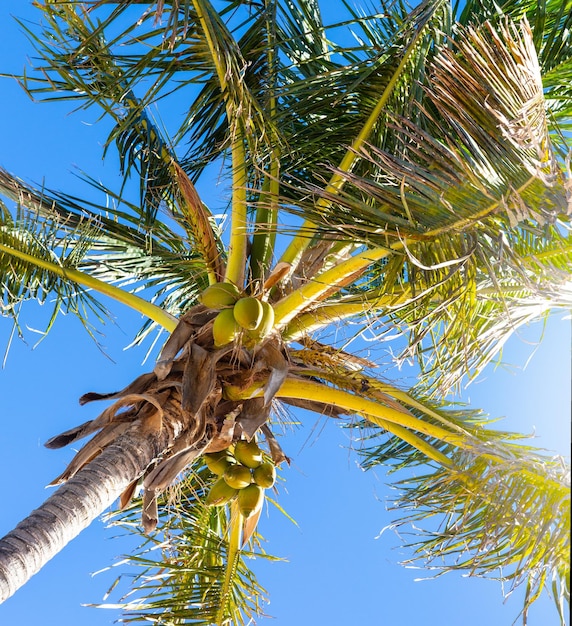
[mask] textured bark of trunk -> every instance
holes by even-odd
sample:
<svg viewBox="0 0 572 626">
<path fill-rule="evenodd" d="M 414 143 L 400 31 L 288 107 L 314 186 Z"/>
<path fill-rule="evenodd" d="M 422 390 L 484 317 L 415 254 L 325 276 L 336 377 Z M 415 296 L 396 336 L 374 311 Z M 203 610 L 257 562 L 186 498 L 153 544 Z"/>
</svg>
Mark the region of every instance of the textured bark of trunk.
<svg viewBox="0 0 572 626">
<path fill-rule="evenodd" d="M 173 434 L 170 428 L 164 428 L 160 434 L 143 435 L 133 430 L 126 433 L 74 476 L 0 541 L 0 604 L 10 596 L 40 569 L 71 540 L 75 537 L 118 498 L 122 491 L 146 469 L 153 459 L 169 446 Z"/>
</svg>

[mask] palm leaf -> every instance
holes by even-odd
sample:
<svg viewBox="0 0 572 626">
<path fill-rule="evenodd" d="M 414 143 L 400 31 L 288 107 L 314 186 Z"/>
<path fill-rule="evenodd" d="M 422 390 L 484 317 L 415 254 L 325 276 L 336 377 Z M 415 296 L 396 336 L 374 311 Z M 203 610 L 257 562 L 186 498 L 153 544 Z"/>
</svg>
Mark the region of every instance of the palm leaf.
<svg viewBox="0 0 572 626">
<path fill-rule="evenodd" d="M 395 151 L 389 152 L 372 145 L 361 151 L 360 157 L 367 164 L 370 175 L 365 177 L 336 170 L 356 192 L 341 193 L 335 208 L 321 207 L 318 212 L 311 203 L 301 204 L 298 211 L 313 218 L 325 233 L 343 234 L 349 212 L 357 217 L 358 223 L 353 223 L 345 236 L 380 245 L 404 235 L 413 239 L 429 239 L 439 234 L 468 228 L 482 218 L 505 210 L 514 225 L 526 217 L 542 222 L 567 209 L 563 182 L 564 172 L 555 162 L 547 132 L 542 83 L 531 44 L 532 33 L 525 24 L 521 34 L 508 27 L 497 34 L 490 25 L 482 30 L 468 32 L 456 54 L 445 48 L 430 67 L 431 83 L 425 90 L 428 100 L 417 105 L 428 110 L 420 117 L 420 126 L 403 118 L 396 119 L 389 127 L 396 139 Z M 500 55 L 496 40 L 500 37 L 505 44 L 502 49 L 513 49 L 513 56 Z M 304 188 L 318 195 L 323 195 L 319 185 Z M 336 195 L 331 193 L 325 196 L 333 204 L 336 200 Z"/>
<path fill-rule="evenodd" d="M 387 37 L 385 48 L 378 48 L 377 39 L 365 42 L 358 54 L 343 48 L 336 50 L 347 63 L 341 67 L 328 63 L 320 75 L 304 76 L 302 80 L 291 79 L 284 95 L 288 98 L 286 109 L 298 119 L 287 124 L 295 129 L 296 159 L 300 159 L 304 166 L 286 162 L 283 193 L 285 209 L 303 215 L 306 221 L 300 228 L 300 233 L 282 256 L 282 260 L 290 262 L 310 243 L 309 235 L 319 228 L 321 239 L 325 234 L 340 237 L 339 233 L 323 228 L 325 222 L 332 213 L 328 205 L 336 198 L 346 181 L 346 172 L 370 172 L 371 164 L 356 154 L 368 139 L 384 144 L 393 142 L 393 134 L 386 126 L 387 115 L 396 109 L 402 110 L 404 101 L 408 101 L 416 87 L 413 76 L 423 71 L 419 67 L 428 55 L 428 41 L 441 38 L 436 31 L 437 25 L 442 23 L 446 7 L 440 2 L 426 2 L 421 4 L 393 30 L 385 23 L 376 27 L 376 17 L 369 19 L 370 27 Z M 323 136 L 331 137 L 332 141 L 324 145 Z M 319 188 L 318 197 L 307 195 Z M 300 180 L 305 181 L 301 190 L 296 183 Z"/>
<path fill-rule="evenodd" d="M 222 275 L 221 248 L 210 215 L 198 197 L 192 184 L 174 156 L 173 150 L 149 112 L 148 105 L 162 96 L 161 87 L 170 74 L 155 81 L 141 99 L 134 94 L 145 78 L 137 68 L 130 68 L 129 57 L 126 63 L 115 51 L 123 42 L 124 33 L 108 41 L 105 35 L 106 22 L 96 23 L 70 5 L 59 13 L 48 13 L 49 20 L 44 35 L 49 38 L 51 44 L 45 45 L 44 39 L 30 33 L 32 39 L 47 65 L 38 67 L 42 77 L 25 78 L 24 83 L 31 95 L 42 95 L 47 81 L 51 93 L 56 90 L 60 98 L 82 99 L 85 107 L 97 105 L 116 122 L 107 141 L 107 148 L 115 141 L 119 152 L 120 167 L 126 181 L 134 173 L 140 185 L 140 201 L 134 215 L 138 229 L 144 228 L 150 234 L 162 227 L 158 215 L 159 207 L 166 203 L 178 224 L 184 228 L 190 244 L 203 258 L 213 281 Z M 153 75 L 159 70 L 148 60 L 152 68 L 149 73 Z M 67 28 L 61 26 L 62 18 Z"/>
<path fill-rule="evenodd" d="M 196 302 L 197 295 L 206 284 L 204 255 L 189 253 L 187 242 L 163 220 L 154 231 L 155 239 L 149 240 L 137 227 L 137 207 L 119 199 L 124 208 L 91 204 L 46 189 L 39 190 L 0 170 L 0 188 L 3 194 L 15 200 L 22 208 L 14 218 L 5 208 L 3 227 L 6 245 L 31 257 L 27 262 L 21 258 L 19 264 L 12 260 L 8 248 L 3 250 L 2 257 L 5 262 L 5 307 L 11 301 L 11 310 L 14 314 L 23 298 L 30 299 L 43 284 L 41 301 L 54 296 L 63 302 L 67 302 L 75 310 L 73 293 L 95 303 L 93 296 L 78 287 L 78 283 L 110 295 L 142 312 L 146 310 L 150 318 L 136 341 L 142 340 L 156 326 L 159 318 L 170 327 L 173 318 L 178 317 Z M 60 255 L 59 268 L 43 269 L 33 262 L 34 257 L 49 262 L 55 262 L 54 254 Z M 80 273 L 69 286 L 65 285 L 65 271 L 71 280 L 72 269 Z M 22 282 L 19 273 L 26 265 L 28 280 Z M 99 191 L 113 198 L 112 192 L 94 183 Z M 135 295 L 144 291 L 150 302 Z M 24 298 L 23 290 L 37 286 Z M 36 244 L 23 244 L 35 240 Z"/>
<path fill-rule="evenodd" d="M 553 306 L 566 306 L 565 285 L 570 269 L 570 242 L 563 225 L 568 219 L 567 195 L 564 171 L 551 152 L 543 109 L 543 90 L 534 54 L 531 31 L 524 24 L 521 33 L 508 26 L 497 32 L 489 24 L 481 31 L 470 31 L 464 43 L 459 42 L 457 56 L 446 49 L 431 65 L 431 83 L 426 90 L 433 113 L 425 113 L 421 128 L 403 119 L 391 127 L 402 145 L 395 154 L 370 146 L 359 153 L 376 177 L 338 171 L 347 181 L 343 191 L 326 193 L 316 185 L 300 187 L 327 201 L 303 203 L 299 210 L 317 223 L 324 234 L 349 240 L 361 239 L 372 258 L 382 259 L 347 290 L 368 302 L 380 304 L 380 325 L 387 324 L 384 314 L 411 334 L 410 351 L 429 360 L 428 369 L 444 377 L 434 383 L 446 392 L 467 372 L 479 372 L 517 327 Z M 533 258 L 511 253 L 504 241 L 510 242 L 510 249 L 521 250 L 527 241 L 547 252 Z M 341 314 L 360 314 L 346 297 L 329 300 L 326 306 L 339 306 Z M 406 289 L 409 295 L 384 312 L 384 295 L 394 296 Z M 509 43 L 501 49 L 513 51 L 513 57 L 498 57 L 497 38 Z M 518 305 L 506 304 L 506 294 L 513 294 L 518 291 Z M 554 279 L 554 291 L 546 291 L 545 276 Z M 324 309 L 324 320 L 333 321 L 334 308 Z M 461 328 L 469 329 L 470 336 L 458 341 Z M 519 86 L 527 75 L 528 93 Z M 313 321 L 298 323 L 296 333 Z M 559 215 L 563 222 L 550 226 Z"/>
<path fill-rule="evenodd" d="M 389 407 L 387 396 L 402 403 L 407 414 L 422 417 L 424 424 L 445 425 L 453 432 L 464 432 L 467 447 L 459 448 L 454 444 L 418 431 L 414 438 L 403 437 L 400 430 L 392 430 L 393 424 L 365 414 L 363 420 L 351 426 L 360 428 L 363 446 L 360 452 L 367 468 L 382 464 L 391 466 L 393 471 L 429 464 L 434 469 L 421 475 L 417 472 L 395 483 L 399 494 L 394 509 L 404 513 L 391 527 L 403 532 L 403 527 L 411 528 L 416 541 L 408 546 L 414 550 L 414 560 L 422 561 L 425 567 L 442 571 L 461 570 L 477 576 L 495 577 L 514 587 L 525 584 L 524 622 L 529 608 L 548 581 L 553 581 L 558 593 L 553 599 L 561 608 L 568 599 L 569 570 L 570 476 L 563 459 L 549 457 L 534 448 L 517 443 L 519 434 L 494 431 L 487 427 L 487 418 L 478 412 L 446 407 L 400 391 L 361 373 L 352 374 L 340 368 L 338 372 L 317 370 L 307 372 L 353 394 L 376 399 Z M 329 387 L 324 396 L 333 399 L 333 391 Z"/>
<path fill-rule="evenodd" d="M 191 471 L 171 492 L 160 508 L 162 522 L 155 535 L 147 537 L 139 549 L 127 558 L 131 566 L 142 570 L 136 576 L 131 590 L 115 606 L 120 606 L 125 612 L 123 620 L 127 622 L 152 621 L 159 620 L 163 623 L 225 624 L 247 624 L 253 616 L 262 614 L 262 606 L 266 600 L 264 589 L 258 583 L 246 560 L 255 555 L 248 548 L 240 549 L 233 558 L 230 541 L 232 518 L 228 516 L 225 507 L 205 507 L 203 500 L 213 479 L 202 463 Z M 140 505 L 136 502 L 114 524 L 129 528 L 140 514 Z M 259 537 L 252 538 L 258 558 L 274 558 L 260 551 Z M 105 609 L 109 604 L 97 605 Z"/>
<path fill-rule="evenodd" d="M 71 251 L 69 243 L 61 239 L 57 229 L 53 224 L 39 223 L 25 214 L 19 213 L 14 219 L 3 203 L 0 226 L 0 284 L 2 284 L 2 315 L 12 317 L 20 333 L 19 316 L 22 303 L 28 300 L 34 300 L 41 304 L 48 302 L 53 303 L 53 309 L 46 328 L 47 333 L 59 312 L 71 312 L 77 315 L 86 328 L 91 328 L 86 312 L 90 311 L 101 321 L 109 316 L 105 307 L 83 287 L 66 279 L 65 273 L 76 268 L 86 250 L 81 241 L 74 241 L 74 247 Z M 39 260 L 60 270 L 60 274 L 28 261 L 26 257 Z M 24 254 L 19 256 L 11 254 L 12 250 Z M 60 249 L 60 255 L 56 256 L 53 249 Z"/>
<path fill-rule="evenodd" d="M 558 592 L 553 597 L 563 618 L 563 604 L 569 601 L 567 582 L 569 578 L 569 536 L 570 486 L 565 469 L 559 460 L 537 457 L 532 464 L 531 453 L 527 450 L 525 459 L 496 467 L 473 457 L 468 466 L 467 459 L 461 458 L 456 461 L 459 467 L 471 467 L 456 474 L 439 470 L 403 480 L 396 485 L 402 494 L 395 500 L 395 507 L 401 511 L 399 520 L 392 524 L 392 528 L 413 527 L 413 540 L 408 546 L 414 550 L 414 560 L 422 562 L 425 568 L 441 571 L 468 571 L 471 575 L 489 577 L 503 581 L 511 590 L 522 584 L 526 587 L 523 615 L 524 621 L 531 604 L 550 583 L 554 583 Z"/>
</svg>

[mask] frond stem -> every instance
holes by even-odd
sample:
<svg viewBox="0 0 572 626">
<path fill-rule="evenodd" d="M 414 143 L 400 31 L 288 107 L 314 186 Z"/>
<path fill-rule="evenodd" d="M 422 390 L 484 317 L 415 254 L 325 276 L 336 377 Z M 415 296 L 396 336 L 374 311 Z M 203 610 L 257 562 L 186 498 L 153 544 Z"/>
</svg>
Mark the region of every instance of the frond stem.
<svg viewBox="0 0 572 626">
<path fill-rule="evenodd" d="M 323 299 L 354 280 L 360 275 L 373 263 L 387 256 L 392 253 L 392 249 L 383 247 L 367 250 L 356 255 L 334 267 L 320 274 L 278 302 L 274 305 L 275 315 L 275 328 L 282 329 L 300 313 L 314 303 Z"/>
<path fill-rule="evenodd" d="M 232 142 L 232 194 L 230 239 L 228 253 L 225 281 L 233 283 L 241 290 L 244 285 L 244 276 L 248 242 L 247 217 L 247 199 L 245 162 L 246 156 L 241 132 L 236 128 L 236 134 Z"/>
<path fill-rule="evenodd" d="M 405 304 L 410 297 L 410 289 L 405 289 L 398 293 L 382 295 L 374 299 L 364 298 L 362 302 L 352 302 L 326 303 L 296 317 L 282 330 L 281 337 L 287 341 L 295 341 L 304 335 L 338 321 L 382 309 L 388 311 L 395 307 Z"/>
<path fill-rule="evenodd" d="M 67 268 L 52 262 L 38 258 L 0 243 L 0 251 L 14 257 L 48 271 L 60 277 L 92 289 L 125 305 L 151 319 L 171 333 L 177 327 L 177 319 L 173 316 L 159 307 L 133 294 L 95 278 L 83 272 L 71 268 Z"/>
<path fill-rule="evenodd" d="M 277 397 L 287 397 L 305 400 L 316 400 L 362 416 L 390 431 L 392 425 L 416 431 L 428 436 L 463 449 L 474 451 L 475 447 L 474 443 L 470 442 L 468 436 L 463 436 L 417 418 L 412 415 L 345 391 L 312 381 L 308 381 L 300 378 L 287 378 L 277 393 Z M 256 384 L 247 389 L 231 386 L 225 387 L 224 393 L 227 398 L 233 400 L 256 397 L 263 394 L 263 384 Z M 451 463 L 450 459 L 434 448 L 431 458 L 438 459 L 441 464 L 450 467 Z"/>
<path fill-rule="evenodd" d="M 245 264 L 247 255 L 248 239 L 247 225 L 246 158 L 244 143 L 244 130 L 238 122 L 235 108 L 232 103 L 232 95 L 229 91 L 226 75 L 226 69 L 222 60 L 225 56 L 216 44 L 212 31 L 213 25 L 202 0 L 193 0 L 193 4 L 203 31 L 209 50 L 212 62 L 215 68 L 221 92 L 225 100 L 228 125 L 230 129 L 231 137 L 232 183 L 231 224 L 230 238 L 225 277 L 225 281 L 233 283 L 242 290 L 244 283 Z"/>
<path fill-rule="evenodd" d="M 231 591 L 232 581 L 234 577 L 240 554 L 241 537 L 243 517 L 235 500 L 230 507 L 230 530 L 228 542 L 228 548 L 225 573 L 218 610 L 215 622 L 217 626 L 224 626 L 227 622 L 226 620 L 228 616 L 225 615 L 228 604 L 229 595 Z"/>
</svg>

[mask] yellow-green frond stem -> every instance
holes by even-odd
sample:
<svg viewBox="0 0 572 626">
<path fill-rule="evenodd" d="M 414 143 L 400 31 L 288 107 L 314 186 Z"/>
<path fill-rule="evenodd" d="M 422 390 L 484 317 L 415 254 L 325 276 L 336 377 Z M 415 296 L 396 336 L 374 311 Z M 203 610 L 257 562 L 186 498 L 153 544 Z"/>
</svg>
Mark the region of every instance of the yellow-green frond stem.
<svg viewBox="0 0 572 626">
<path fill-rule="evenodd" d="M 416 431 L 428 436 L 464 449 L 475 450 L 475 442 L 468 437 L 445 429 L 417 418 L 412 415 L 371 400 L 317 382 L 304 380 L 300 378 L 287 378 L 275 396 L 317 401 L 334 406 L 349 412 L 358 414 L 375 423 L 381 420 L 385 422 Z M 224 394 L 228 399 L 233 400 L 256 397 L 263 394 L 263 387 L 261 383 L 245 389 L 232 386 L 225 387 Z"/>
<path fill-rule="evenodd" d="M 230 236 L 225 281 L 230 282 L 242 289 L 244 282 L 244 275 L 248 244 L 247 211 L 246 168 L 245 161 L 246 157 L 243 140 L 242 133 L 235 129 L 236 134 L 232 142 L 232 192 Z"/>
<path fill-rule="evenodd" d="M 309 366 L 296 372 L 300 376 L 311 378 L 319 378 L 338 386 L 343 386 L 349 391 L 353 390 L 357 393 L 362 389 L 365 382 L 368 390 L 366 394 L 375 399 L 378 393 L 406 407 L 413 408 L 443 424 L 446 428 L 468 437 L 472 435 L 467 430 L 443 416 L 428 405 L 418 401 L 402 389 L 373 377 L 366 376 L 363 372 L 351 372 L 344 368 L 334 369 L 330 367 L 322 369 L 318 368 L 314 369 L 310 362 Z"/>
<path fill-rule="evenodd" d="M 322 300 L 329 295 L 337 291 L 360 276 L 371 264 L 391 254 L 391 250 L 387 248 L 375 248 L 360 253 L 332 268 L 316 276 L 311 280 L 278 302 L 274 304 L 275 316 L 275 328 L 282 329 L 298 315 L 313 304 Z"/>
<path fill-rule="evenodd" d="M 220 50 L 213 32 L 217 25 L 208 13 L 210 5 L 200 0 L 193 0 L 193 5 L 195 9 L 209 49 L 211 60 L 215 68 L 221 90 L 226 102 L 227 121 L 231 137 L 232 185 L 231 220 L 231 231 L 225 278 L 225 282 L 230 282 L 242 289 L 244 284 L 244 274 L 248 243 L 246 189 L 246 157 L 244 145 L 244 130 L 241 126 L 236 105 L 232 100 L 232 91 L 229 87 L 226 75 L 225 50 Z"/>
<path fill-rule="evenodd" d="M 211 30 L 213 27 L 212 23 L 207 14 L 208 10 L 205 6 L 202 0 L 193 0 L 192 3 L 195 10 L 209 48 L 211 59 L 215 67 L 220 87 L 223 94 L 226 90 L 227 84 L 227 80 L 225 76 L 225 70 L 224 65 L 221 60 L 223 56 L 219 54 L 219 50 L 215 43 L 215 39 Z"/>
<path fill-rule="evenodd" d="M 450 459 L 433 446 L 413 433 L 409 430 L 398 425 L 379 418 L 370 418 L 374 423 L 406 442 L 424 454 L 428 458 L 439 463 L 442 466 L 453 469 L 454 465 Z"/>
<path fill-rule="evenodd" d="M 447 443 L 466 449 L 474 449 L 474 443 L 469 442 L 467 438 L 438 426 L 424 421 L 411 415 L 362 397 L 312 381 L 288 378 L 283 384 L 276 397 L 290 397 L 308 400 L 317 400 L 363 416 L 376 423 L 380 420 L 416 431 Z"/>
<path fill-rule="evenodd" d="M 270 156 L 270 167 L 263 185 L 263 190 L 257 210 L 252 243 L 250 265 L 253 280 L 264 280 L 273 260 L 279 206 L 278 197 L 280 189 L 279 175 L 280 171 L 280 149 L 275 145 Z M 277 107 L 277 102 L 275 94 L 276 82 L 276 41 L 275 32 L 276 8 L 273 4 L 272 13 L 268 12 L 269 2 L 265 0 L 265 5 L 267 12 L 266 26 L 268 41 L 268 47 L 266 53 L 269 71 L 267 88 L 269 92 L 268 105 L 269 118 L 273 123 L 276 119 Z"/>
<path fill-rule="evenodd" d="M 413 408 L 441 423 L 448 430 L 455 432 L 464 437 L 470 437 L 471 433 L 457 424 L 444 417 L 430 407 L 417 401 L 404 391 L 394 386 L 372 377 L 367 376 L 362 372 L 349 371 L 344 367 L 334 368 L 330 365 L 323 368 L 319 367 L 313 367 L 312 358 L 304 361 L 300 352 L 295 352 L 296 356 L 307 364 L 305 368 L 296 371 L 296 375 L 310 379 L 319 378 L 339 387 L 343 387 L 348 393 L 361 393 L 365 383 L 367 391 L 362 395 L 367 396 L 375 401 L 381 397 L 382 404 L 390 406 L 394 404 L 400 411 L 410 414 L 406 407 Z"/>
<path fill-rule="evenodd" d="M 251 272 L 253 280 L 265 280 L 266 274 L 272 263 L 276 236 L 276 228 L 278 216 L 279 172 L 279 161 L 277 156 L 272 161 L 270 175 L 266 178 L 257 211 L 251 250 Z"/>
<path fill-rule="evenodd" d="M 135 295 L 93 277 L 78 270 L 67 268 L 52 262 L 32 256 L 0 243 L 0 251 L 48 271 L 60 277 L 92 289 L 117 301 L 135 310 L 157 323 L 169 332 L 173 332 L 177 324 L 177 319 L 173 316 L 159 307 Z"/>
<path fill-rule="evenodd" d="M 425 36 L 425 29 L 420 27 L 411 39 L 403 55 L 399 64 L 365 123 L 345 154 L 337 169 L 340 170 L 333 175 L 325 189 L 324 195 L 330 196 L 335 195 L 341 191 L 345 183 L 344 172 L 350 172 L 359 157 L 359 152 L 369 138 L 384 110 L 399 80 L 406 69 L 412 55 L 416 49 L 421 38 Z M 293 239 L 283 254 L 280 260 L 291 264 L 294 270 L 303 252 L 311 240 L 308 233 L 315 231 L 315 224 L 307 219 L 299 230 L 300 234 Z M 331 201 L 321 197 L 317 202 L 318 208 L 326 208 L 331 205 Z"/>
<path fill-rule="evenodd" d="M 243 518 L 236 501 L 230 503 L 230 525 L 227 556 L 225 570 L 225 574 L 220 597 L 218 611 L 215 622 L 216 626 L 222 626 L 228 623 L 226 613 L 229 605 L 230 595 L 232 592 L 232 584 L 238 564 L 240 552 Z"/>
<path fill-rule="evenodd" d="M 399 294 L 382 295 L 376 298 L 365 298 L 360 302 L 351 301 L 320 305 L 307 312 L 297 316 L 282 330 L 282 338 L 287 341 L 294 341 L 307 334 L 336 322 L 356 316 L 363 316 L 369 313 L 375 314 L 376 311 L 388 311 L 397 306 L 405 304 L 410 297 L 410 289 L 405 289 Z"/>
</svg>

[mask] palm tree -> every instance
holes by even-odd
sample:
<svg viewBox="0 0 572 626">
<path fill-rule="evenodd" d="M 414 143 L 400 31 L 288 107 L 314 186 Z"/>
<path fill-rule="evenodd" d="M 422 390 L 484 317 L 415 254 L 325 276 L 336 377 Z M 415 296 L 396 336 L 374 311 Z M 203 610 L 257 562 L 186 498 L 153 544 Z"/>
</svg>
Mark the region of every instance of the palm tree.
<svg viewBox="0 0 572 626">
<path fill-rule="evenodd" d="M 0 596 L 5 599 L 118 497 L 124 522 L 140 514 L 146 545 L 164 547 L 158 559 L 146 551 L 137 561 L 163 575 L 140 575 L 138 601 L 125 607 L 134 620 L 152 616 L 161 623 L 244 623 L 259 612 L 263 593 L 244 557 L 260 549 L 255 526 L 276 468 L 288 460 L 275 437 L 284 405 L 337 418 L 360 434 L 364 466 L 425 467 L 425 474 L 402 482 L 400 504 L 405 520 L 418 522 L 443 513 L 443 525 L 419 540 L 418 555 L 481 575 L 495 575 L 501 565 L 506 578 L 527 585 L 524 612 L 550 582 L 562 617 L 569 586 L 569 488 L 563 464 L 489 427 L 480 414 L 450 406 L 446 396 L 480 372 L 518 327 L 559 307 L 569 307 L 572 255 L 566 137 L 572 112 L 570 14 L 562 2 L 532 3 L 467 2 L 461 10 L 442 0 L 424 1 L 411 10 L 399 2 L 372 16 L 348 9 L 341 28 L 324 27 L 316 0 L 232 2 L 216 7 L 207 0 L 170 2 L 41 2 L 42 29 L 28 31 L 40 57 L 35 71 L 20 78 L 35 98 L 71 100 L 79 108 L 98 106 L 109 130 L 104 152 L 117 149 L 123 184 L 119 191 L 87 178 L 105 200 L 83 199 L 31 185 L 1 169 L 0 190 L 10 204 L 1 204 L 0 246 L 4 312 L 18 322 L 23 302 L 55 298 L 54 316 L 71 311 L 87 324 L 106 313 L 96 295 L 106 295 L 143 314 L 148 321 L 133 339 L 137 345 L 163 330 L 169 333 L 154 367 L 118 392 L 85 394 L 80 402 L 113 401 L 97 418 L 50 439 L 48 447 L 57 448 L 93 434 L 55 483 L 63 486 L 0 542 Z M 390 328 L 408 340 L 400 359 L 414 357 L 422 368 L 418 384 L 407 392 L 375 376 L 374 363 L 332 339 L 332 329 L 350 324 L 355 338 L 367 328 L 381 336 Z M 225 223 L 202 202 L 194 185 L 213 165 L 221 169 L 230 195 Z M 229 470 L 262 463 L 265 477 L 246 469 L 252 486 L 229 488 Z M 155 111 L 158 106 L 183 108 L 182 123 L 161 122 Z M 151 534 L 158 525 L 167 543 Z M 172 505 L 174 481 L 179 505 Z M 132 500 L 141 484 L 143 498 Z"/>
</svg>

